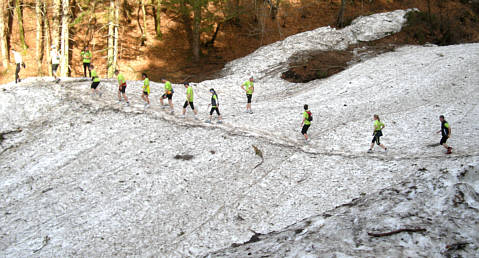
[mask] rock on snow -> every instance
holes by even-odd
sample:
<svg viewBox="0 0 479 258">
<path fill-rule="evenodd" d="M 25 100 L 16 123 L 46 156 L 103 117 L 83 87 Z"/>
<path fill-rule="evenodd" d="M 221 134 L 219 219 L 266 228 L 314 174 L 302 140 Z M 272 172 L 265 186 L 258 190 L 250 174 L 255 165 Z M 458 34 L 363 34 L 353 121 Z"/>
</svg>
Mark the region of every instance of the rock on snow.
<svg viewBox="0 0 479 258">
<path fill-rule="evenodd" d="M 191 118 L 181 119 L 178 115 L 185 91 L 181 85 L 174 85 L 176 115 L 170 115 L 157 105 L 163 86 L 152 82 L 151 107 L 143 112 L 140 96 L 140 81 L 129 81 L 127 90 L 133 106 L 125 107 L 116 101 L 116 81 L 103 79 L 100 88 L 105 92 L 101 99 L 89 96 L 89 81 L 65 77 L 60 85 L 55 85 L 50 78 L 29 78 L 19 85 L 9 84 L 0 86 L 0 178 L 0 214 L 0 256 L 160 256 L 164 257 L 201 256 L 258 237 L 255 254 L 262 250 L 274 256 L 301 256 L 325 254 L 347 255 L 400 254 L 407 247 L 417 247 L 404 255 L 438 256 L 441 250 L 433 249 L 458 241 L 468 242 L 462 251 L 466 255 L 477 249 L 477 179 L 456 187 L 457 173 L 467 166 L 478 167 L 479 111 L 477 106 L 479 73 L 479 44 L 433 47 L 407 46 L 360 63 L 332 77 L 303 84 L 293 84 L 280 79 L 281 72 L 287 69 L 288 58 L 296 52 L 319 49 L 343 49 L 359 40 L 373 40 L 399 31 L 405 21 L 405 10 L 359 18 L 342 31 L 326 27 L 296 35 L 262 48 L 248 56 L 231 62 L 223 71 L 225 77 L 195 85 L 195 105 L 199 110 L 201 119 L 206 119 L 210 87 L 217 89 L 225 124 L 204 124 Z M 365 154 L 371 139 L 372 116 L 378 113 L 386 124 L 383 141 L 390 149 L 389 153 Z M 439 114 L 444 114 L 452 126 L 451 144 L 455 153 L 447 157 L 440 147 L 434 146 L 438 141 Z M 402 226 L 421 226 L 427 229 L 425 234 L 405 233 L 388 238 L 368 239 L 365 232 L 397 229 Z M 302 108 L 306 102 L 310 105 L 315 119 L 310 130 L 312 141 L 305 146 L 299 134 Z M 256 78 L 256 90 L 253 100 L 253 115 L 243 113 L 246 98 L 238 86 L 251 75 Z M 451 188 L 462 190 L 465 199 L 451 210 Z M 437 214 L 451 217 L 456 222 L 433 227 L 426 217 L 441 222 Z M 244 256 L 247 246 L 211 254 Z M 314 221 L 305 232 L 293 238 L 290 229 L 298 229 L 306 221 Z M 312 247 L 303 237 L 310 230 L 329 239 L 311 239 Z M 274 246 L 277 236 L 273 231 L 280 231 L 292 238 Z M 264 164 L 255 168 L 261 160 L 252 149 L 253 144 L 263 152 Z M 178 155 L 193 155 L 191 160 L 174 159 Z M 469 224 L 457 222 L 455 216 L 462 216 Z M 327 241 L 333 236 L 344 240 L 333 243 Z"/>
</svg>

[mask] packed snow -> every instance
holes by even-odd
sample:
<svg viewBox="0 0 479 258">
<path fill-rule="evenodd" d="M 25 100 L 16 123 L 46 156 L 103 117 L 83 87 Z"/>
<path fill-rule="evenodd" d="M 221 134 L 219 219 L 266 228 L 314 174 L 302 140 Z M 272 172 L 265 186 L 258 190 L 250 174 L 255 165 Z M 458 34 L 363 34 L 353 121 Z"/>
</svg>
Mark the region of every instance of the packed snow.
<svg viewBox="0 0 479 258">
<path fill-rule="evenodd" d="M 185 97 L 185 87 L 174 84 L 175 115 L 158 106 L 164 85 L 153 82 L 151 88 L 151 107 L 144 111 L 141 99 L 141 81 L 129 81 L 127 90 L 132 106 L 127 107 L 117 101 L 116 81 L 103 79 L 99 89 L 105 93 L 101 98 L 89 96 L 90 81 L 76 78 L 63 78 L 60 84 L 53 83 L 51 78 L 30 78 L 17 85 L 9 84 L 0 86 L 0 131 L 2 135 L 0 154 L 0 191 L 3 201 L 0 205 L 0 256 L 125 256 L 130 255 L 167 257 L 200 256 L 249 240 L 255 233 L 267 234 L 332 209 L 362 195 L 393 187 L 416 175 L 419 168 L 437 172 L 445 168 L 456 172 L 464 164 L 478 165 L 479 110 L 477 106 L 479 73 L 479 44 L 438 47 L 407 46 L 357 64 L 332 77 L 303 84 L 294 84 L 281 80 L 280 74 L 287 69 L 287 60 L 298 51 L 342 49 L 361 40 L 373 40 L 399 31 L 404 23 L 405 10 L 360 17 L 345 29 L 322 28 L 293 36 L 258 50 L 249 56 L 230 62 L 222 73 L 225 77 L 193 85 L 200 121 L 194 120 L 190 110 L 185 119 L 179 116 Z M 372 116 L 376 112 L 386 124 L 382 141 L 391 150 L 386 154 L 378 150 L 372 154 L 365 154 L 372 137 Z M 453 154 L 446 156 L 442 147 L 437 147 L 440 113 L 451 123 Z M 217 90 L 225 124 L 206 124 L 210 87 Z M 305 144 L 300 134 L 301 112 L 304 103 L 310 104 L 314 119 L 310 130 L 311 142 Z M 239 86 L 250 77 L 255 76 L 254 114 L 244 113 L 246 98 Z M 265 162 L 256 167 L 262 161 L 251 146 L 260 148 Z M 193 155 L 191 160 L 174 159 L 176 155 Z"/>
</svg>

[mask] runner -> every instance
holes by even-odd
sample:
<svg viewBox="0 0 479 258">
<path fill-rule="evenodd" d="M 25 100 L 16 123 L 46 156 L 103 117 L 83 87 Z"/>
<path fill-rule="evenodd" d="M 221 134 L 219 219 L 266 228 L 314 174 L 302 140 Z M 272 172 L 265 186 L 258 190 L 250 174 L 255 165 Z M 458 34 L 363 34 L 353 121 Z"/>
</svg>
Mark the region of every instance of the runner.
<svg viewBox="0 0 479 258">
<path fill-rule="evenodd" d="M 442 114 L 439 118 L 441 123 L 441 130 L 437 131 L 437 133 L 441 133 L 442 135 L 442 137 L 440 141 L 440 145 L 442 145 L 447 150 L 446 154 L 451 154 L 452 152 L 452 147 L 448 146 L 446 143 L 449 138 L 450 138 L 451 134 L 451 128 L 448 122 L 446 121 L 444 116 Z"/>
<path fill-rule="evenodd" d="M 385 150 L 387 153 L 387 148 L 382 144 L 380 142 L 380 138 L 383 134 L 382 133 L 382 129 L 385 128 L 385 124 L 381 122 L 379 117 L 378 115 L 374 115 L 373 117 L 374 121 L 374 125 L 373 136 L 372 142 L 369 151 L 368 149 L 368 153 L 372 153 L 373 148 L 375 143 Z"/>
<path fill-rule="evenodd" d="M 205 121 L 208 123 L 211 123 L 212 115 L 215 110 L 218 116 L 218 123 L 222 123 L 222 119 L 221 115 L 219 111 L 219 103 L 218 99 L 217 94 L 213 88 L 211 88 L 210 91 L 211 95 L 212 93 L 211 101 L 211 105 L 212 107 L 210 111 L 209 120 Z"/>
<path fill-rule="evenodd" d="M 186 109 L 188 105 L 190 106 L 193 111 L 195 116 L 195 120 L 197 120 L 196 115 L 197 115 L 197 111 L 194 106 L 194 94 L 192 86 L 190 86 L 188 82 L 185 82 L 184 85 L 187 90 L 186 91 L 186 100 L 183 106 L 182 114 L 184 118 L 185 117 Z"/>
<path fill-rule="evenodd" d="M 127 86 L 125 78 L 119 71 L 120 70 L 115 70 L 115 75 L 117 76 L 119 88 L 118 95 L 119 103 L 121 103 L 122 99 L 122 95 L 126 103 L 126 107 L 130 105 L 128 99 L 126 95 L 126 88 Z"/>
<path fill-rule="evenodd" d="M 91 70 L 90 65 L 92 57 L 92 53 L 89 51 L 89 47 L 87 46 L 86 45 L 83 51 L 81 51 L 81 56 L 83 60 L 84 77 L 87 77 L 86 71 L 88 67 L 89 74 L 89 77 L 91 77 Z"/>
<path fill-rule="evenodd" d="M 21 67 L 25 68 L 25 64 L 23 62 L 22 55 L 13 48 L 12 47 L 12 52 L 13 52 L 16 65 L 15 78 L 15 83 L 17 83 L 21 81 L 20 76 L 19 78 L 19 73 L 21 69 Z"/>
<path fill-rule="evenodd" d="M 150 82 L 148 77 L 146 73 L 142 73 L 143 85 L 143 92 L 141 98 L 146 102 L 145 105 L 145 109 L 149 107 L 150 103 L 149 99 L 150 89 Z"/>
<path fill-rule="evenodd" d="M 165 92 L 160 99 L 160 103 L 162 108 L 164 107 L 164 104 L 163 99 L 168 99 L 168 105 L 169 103 L 171 113 L 173 114 L 174 111 L 173 106 L 172 97 L 174 92 L 170 81 L 168 81 L 165 79 L 161 79 L 161 82 L 164 83 Z"/>
<path fill-rule="evenodd" d="M 50 54 L 51 58 L 52 66 L 52 73 L 56 82 L 58 83 L 60 79 L 58 78 L 57 77 L 57 71 L 60 61 L 60 56 L 57 50 L 56 49 L 55 45 L 52 45 L 52 49 Z"/>
<path fill-rule="evenodd" d="M 91 73 L 92 81 L 93 81 L 91 85 L 92 96 L 96 94 L 97 94 L 101 97 L 102 94 L 97 88 L 100 83 L 100 79 L 97 72 L 96 71 L 94 65 L 91 65 Z"/>
<path fill-rule="evenodd" d="M 305 138 L 305 141 L 309 141 L 309 139 L 307 133 L 308 130 L 311 125 L 311 121 L 313 120 L 312 114 L 309 110 L 309 108 L 307 104 L 304 105 L 303 119 L 301 125 L 302 129 L 301 132 Z"/>
<path fill-rule="evenodd" d="M 241 85 L 241 87 L 246 93 L 247 98 L 246 113 L 250 113 L 251 114 L 253 113 L 251 109 L 252 94 L 254 93 L 254 81 L 253 77 L 250 77 L 250 79 Z"/>
</svg>

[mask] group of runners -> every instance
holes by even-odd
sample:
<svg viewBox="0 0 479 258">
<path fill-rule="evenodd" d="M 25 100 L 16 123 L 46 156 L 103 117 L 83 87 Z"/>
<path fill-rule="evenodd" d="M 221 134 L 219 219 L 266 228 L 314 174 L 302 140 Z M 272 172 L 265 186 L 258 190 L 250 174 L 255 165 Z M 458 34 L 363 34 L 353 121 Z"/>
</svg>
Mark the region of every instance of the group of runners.
<svg viewBox="0 0 479 258">
<path fill-rule="evenodd" d="M 91 64 L 92 58 L 92 54 L 87 46 L 81 53 L 83 64 L 84 77 L 91 77 L 92 81 L 91 87 L 92 95 L 97 95 L 101 97 L 102 93 L 98 89 L 100 82 L 100 78 L 93 64 Z M 375 114 L 373 117 L 373 138 L 370 147 L 367 152 L 372 153 L 376 144 L 387 152 L 388 148 L 380 142 L 380 137 L 383 136 L 382 130 L 385 128 L 385 124 L 380 120 L 379 116 Z M 439 118 L 441 125 L 441 129 L 436 133 L 441 133 L 442 137 L 440 143 L 446 150 L 447 155 L 452 153 L 452 147 L 448 146 L 446 142 L 451 137 L 451 127 L 442 114 Z M 173 97 L 174 91 L 171 82 L 165 79 L 160 79 L 164 86 L 164 93 L 160 98 L 160 103 L 162 108 L 166 108 L 163 100 L 167 99 L 171 114 L 174 114 Z M 182 114 L 184 118 L 188 105 L 192 109 L 195 119 L 198 120 L 197 116 L 198 112 L 194 104 L 194 91 L 189 82 L 182 83 L 186 89 L 186 99 L 183 105 Z M 307 143 L 309 140 L 308 131 L 313 121 L 313 117 L 308 105 L 306 103 L 302 116 L 301 133 Z M 246 113 L 253 114 L 251 106 L 254 89 L 254 78 L 252 77 L 241 85 L 241 89 L 246 93 Z M 218 119 L 218 123 L 222 123 L 222 117 L 219 108 L 219 99 L 215 89 L 211 88 L 209 91 L 211 95 L 211 108 L 209 114 L 209 118 L 204 122 L 211 123 L 213 114 L 216 112 Z M 128 107 L 130 104 L 126 92 L 126 80 L 123 74 L 116 70 L 115 75 L 118 81 L 118 100 L 120 104 L 123 100 Z M 144 102 L 145 109 L 150 106 L 150 81 L 146 73 L 142 73 L 143 84 L 141 97 Z M 56 81 L 58 81 L 57 71 L 60 61 L 60 56 L 54 44 L 50 53 L 52 65 L 52 73 Z M 20 82 L 19 72 L 21 67 L 25 67 L 21 54 L 12 48 L 16 65 L 15 82 Z"/>
</svg>

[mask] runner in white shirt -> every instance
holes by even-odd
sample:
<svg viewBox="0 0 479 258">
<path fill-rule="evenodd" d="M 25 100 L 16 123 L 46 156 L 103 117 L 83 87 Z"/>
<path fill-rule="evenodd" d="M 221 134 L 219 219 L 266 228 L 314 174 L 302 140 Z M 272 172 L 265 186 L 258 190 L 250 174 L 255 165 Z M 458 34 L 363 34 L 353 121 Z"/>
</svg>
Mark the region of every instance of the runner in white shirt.
<svg viewBox="0 0 479 258">
<path fill-rule="evenodd" d="M 13 52 L 16 65 L 15 78 L 15 83 L 17 83 L 21 81 L 20 76 L 19 78 L 19 73 L 21 69 L 22 64 L 23 65 L 25 69 L 25 66 L 23 62 L 22 55 L 13 48 L 12 47 L 12 52 Z"/>
<path fill-rule="evenodd" d="M 55 46 L 53 45 L 52 44 L 52 49 L 50 53 L 52 65 L 52 72 L 55 79 L 56 81 L 57 79 L 57 74 L 56 74 L 60 61 L 60 56 Z"/>
</svg>

